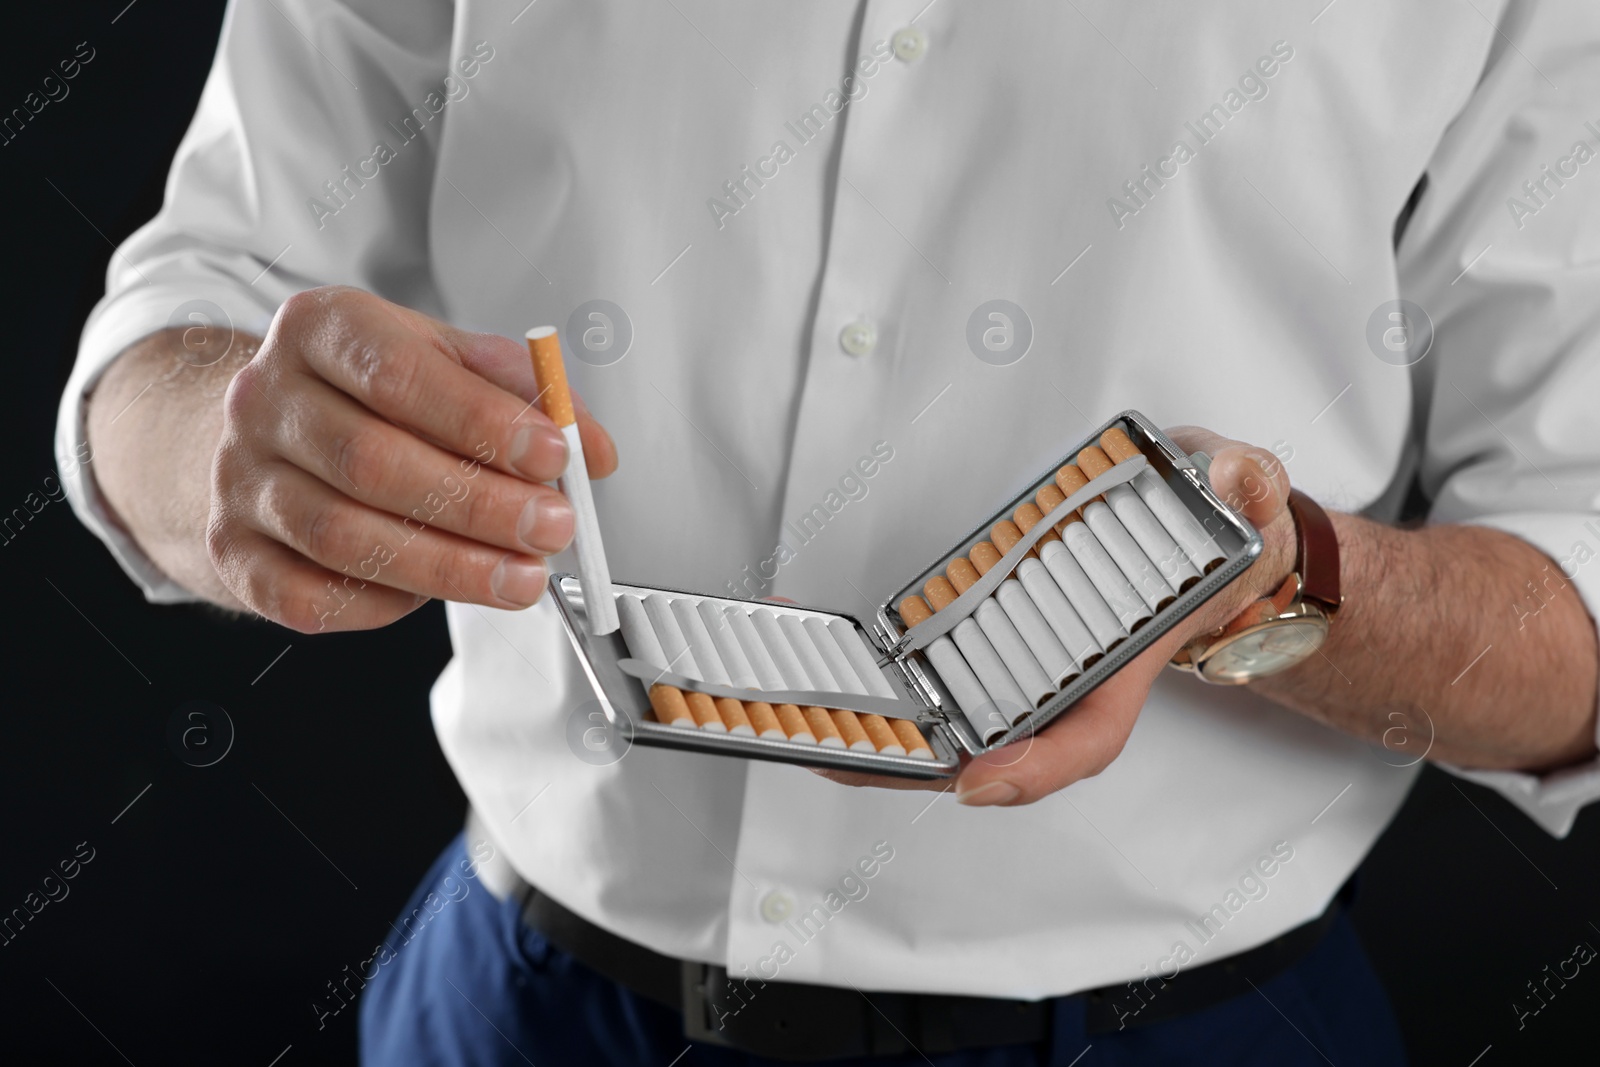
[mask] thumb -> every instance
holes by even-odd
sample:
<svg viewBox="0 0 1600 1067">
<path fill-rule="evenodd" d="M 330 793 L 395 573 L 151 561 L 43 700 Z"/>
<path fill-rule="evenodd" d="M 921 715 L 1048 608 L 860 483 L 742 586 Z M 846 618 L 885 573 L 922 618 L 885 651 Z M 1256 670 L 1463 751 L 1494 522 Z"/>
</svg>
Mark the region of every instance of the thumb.
<svg viewBox="0 0 1600 1067">
<path fill-rule="evenodd" d="M 1259 447 L 1232 442 L 1213 454 L 1208 478 L 1217 494 L 1258 529 L 1265 529 L 1286 512 L 1291 487 L 1287 471 L 1275 455 Z"/>
</svg>

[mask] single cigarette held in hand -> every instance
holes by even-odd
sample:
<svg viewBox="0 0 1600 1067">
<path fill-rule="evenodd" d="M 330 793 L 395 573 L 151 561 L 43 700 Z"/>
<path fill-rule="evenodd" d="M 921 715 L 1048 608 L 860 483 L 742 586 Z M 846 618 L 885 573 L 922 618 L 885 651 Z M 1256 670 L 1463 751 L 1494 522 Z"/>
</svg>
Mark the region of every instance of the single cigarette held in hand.
<svg viewBox="0 0 1600 1067">
<path fill-rule="evenodd" d="M 568 445 L 568 462 L 559 482 L 561 490 L 573 507 L 575 515 L 575 541 L 589 630 L 598 636 L 617 631 L 619 622 L 580 436 L 562 359 L 559 337 L 555 328 L 547 326 L 529 330 L 526 335 L 543 411 L 561 431 Z"/>
</svg>

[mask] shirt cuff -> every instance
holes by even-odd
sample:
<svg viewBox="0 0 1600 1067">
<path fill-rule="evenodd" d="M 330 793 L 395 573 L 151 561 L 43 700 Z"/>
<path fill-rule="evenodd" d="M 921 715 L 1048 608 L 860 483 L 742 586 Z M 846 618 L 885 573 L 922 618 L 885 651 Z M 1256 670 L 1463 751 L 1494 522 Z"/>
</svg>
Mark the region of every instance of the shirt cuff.
<svg viewBox="0 0 1600 1067">
<path fill-rule="evenodd" d="M 119 564 L 151 603 L 189 603 L 203 599 L 164 574 L 119 522 L 95 479 L 86 425 L 87 399 L 106 370 L 130 345 L 170 325 L 192 322 L 228 326 L 262 336 L 274 313 L 257 298 L 244 294 L 225 281 L 174 285 L 150 284 L 103 299 L 91 314 L 80 341 L 77 359 L 60 403 L 55 438 L 56 465 L 75 516 L 105 544 Z"/>
<path fill-rule="evenodd" d="M 1521 538 L 1547 554 L 1555 562 L 1543 584 L 1553 593 L 1565 582 L 1574 585 L 1592 621 L 1600 615 L 1600 566 L 1593 562 L 1600 553 L 1600 515 L 1590 513 L 1528 512 L 1482 516 L 1467 520 L 1469 524 L 1495 528 Z M 1541 775 L 1514 771 L 1464 769 L 1441 763 L 1441 769 L 1497 791 L 1554 837 L 1567 837 L 1581 808 L 1600 797 L 1600 755 L 1585 762 Z M 1532 618 L 1538 606 L 1531 596 L 1527 603 L 1514 610 L 1521 626 L 1537 625 Z"/>
</svg>

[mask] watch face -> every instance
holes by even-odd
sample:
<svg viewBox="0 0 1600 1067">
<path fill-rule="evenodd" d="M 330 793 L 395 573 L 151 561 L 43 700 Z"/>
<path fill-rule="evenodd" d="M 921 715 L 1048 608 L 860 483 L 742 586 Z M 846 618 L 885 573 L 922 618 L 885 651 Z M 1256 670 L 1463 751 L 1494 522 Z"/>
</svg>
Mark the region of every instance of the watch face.
<svg viewBox="0 0 1600 1067">
<path fill-rule="evenodd" d="M 1280 618 L 1246 630 L 1211 648 L 1199 666 L 1201 673 L 1210 681 L 1226 684 L 1240 684 L 1284 670 L 1311 655 L 1324 642 L 1330 621 L 1319 614 L 1291 618 Z"/>
</svg>

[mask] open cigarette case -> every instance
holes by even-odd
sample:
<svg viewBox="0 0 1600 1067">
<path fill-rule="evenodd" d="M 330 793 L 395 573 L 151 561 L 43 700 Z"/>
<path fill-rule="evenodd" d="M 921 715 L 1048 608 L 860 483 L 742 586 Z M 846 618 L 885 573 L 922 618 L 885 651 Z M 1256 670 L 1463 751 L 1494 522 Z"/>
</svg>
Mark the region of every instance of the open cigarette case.
<svg viewBox="0 0 1600 1067">
<path fill-rule="evenodd" d="M 581 665 L 613 727 L 632 743 L 913 778 L 945 778 L 959 770 L 961 754 L 975 755 L 1024 739 L 1051 722 L 1244 571 L 1261 552 L 1261 536 L 1213 491 L 1206 476 L 1209 456 L 1185 454 L 1141 414 L 1130 409 L 1108 421 L 902 586 L 869 619 L 799 606 L 622 583 L 613 586 L 622 629 L 601 636 L 590 632 L 581 582 L 571 574 L 554 574 L 549 583 Z"/>
</svg>

